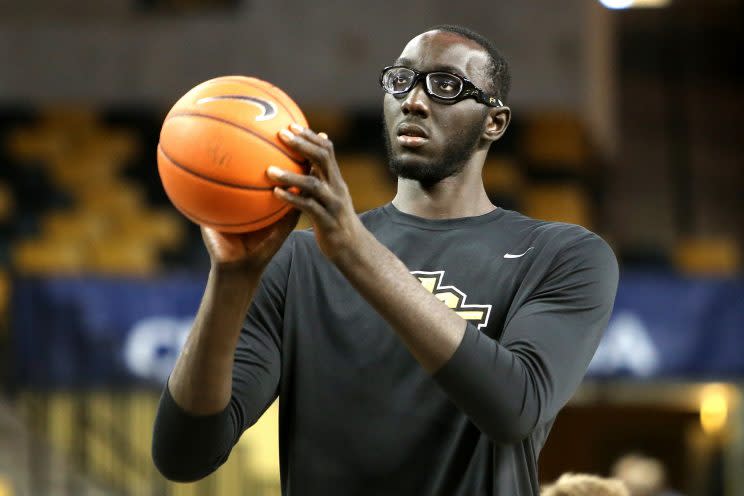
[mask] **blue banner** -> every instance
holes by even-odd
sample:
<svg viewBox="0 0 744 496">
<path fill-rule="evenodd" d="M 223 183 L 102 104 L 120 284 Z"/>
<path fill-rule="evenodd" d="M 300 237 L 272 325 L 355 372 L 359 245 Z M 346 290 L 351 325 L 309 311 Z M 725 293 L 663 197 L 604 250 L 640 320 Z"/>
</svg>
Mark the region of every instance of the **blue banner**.
<svg viewBox="0 0 744 496">
<path fill-rule="evenodd" d="M 18 386 L 38 388 L 122 386 L 136 384 L 162 385 L 169 372 L 190 328 L 206 282 L 206 276 L 198 277 L 175 277 L 153 280 L 117 279 L 18 279 L 13 285 L 12 332 L 14 345 L 13 370 Z M 720 379 L 741 379 L 744 375 L 744 280 L 690 279 L 671 275 L 626 272 L 622 274 L 614 311 L 606 332 L 589 370 L 589 376 L 596 378 L 634 377 L 639 378 Z"/>
<path fill-rule="evenodd" d="M 589 369 L 589 375 L 596 377 L 650 377 L 704 380 L 711 379 L 732 379 L 744 377 L 744 279 L 728 279 L 683 278 L 676 275 L 629 272 L 622 274 L 612 318 Z"/>
<path fill-rule="evenodd" d="M 69 279 L 17 279 L 13 285 L 13 301 L 11 313 L 11 330 L 15 351 L 13 359 L 16 383 L 22 386 L 37 388 L 114 386 L 142 383 L 163 384 L 170 370 L 190 328 L 204 288 L 206 277 L 175 277 L 160 280 L 133 279 Z"/>
</svg>

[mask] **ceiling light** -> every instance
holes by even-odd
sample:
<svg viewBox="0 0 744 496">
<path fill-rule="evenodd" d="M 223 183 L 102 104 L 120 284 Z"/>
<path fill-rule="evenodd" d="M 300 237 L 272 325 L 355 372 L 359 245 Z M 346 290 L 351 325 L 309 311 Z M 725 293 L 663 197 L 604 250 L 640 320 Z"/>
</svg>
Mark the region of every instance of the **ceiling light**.
<svg viewBox="0 0 744 496">
<path fill-rule="evenodd" d="M 671 0 L 599 0 L 601 4 L 610 9 L 644 8 L 656 8 L 668 6 L 671 2 Z"/>
</svg>

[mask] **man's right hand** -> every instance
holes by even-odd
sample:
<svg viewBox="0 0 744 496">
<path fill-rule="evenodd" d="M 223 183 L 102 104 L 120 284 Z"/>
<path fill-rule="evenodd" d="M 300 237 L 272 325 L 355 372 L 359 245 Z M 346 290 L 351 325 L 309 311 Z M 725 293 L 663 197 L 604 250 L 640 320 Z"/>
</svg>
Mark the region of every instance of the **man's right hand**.
<svg viewBox="0 0 744 496">
<path fill-rule="evenodd" d="M 213 271 L 217 270 L 222 273 L 242 273 L 246 275 L 253 275 L 260 274 L 297 224 L 300 214 L 299 210 L 293 209 L 276 223 L 257 231 L 242 233 L 224 233 L 208 227 L 201 227 L 202 237 L 209 254 Z"/>
</svg>

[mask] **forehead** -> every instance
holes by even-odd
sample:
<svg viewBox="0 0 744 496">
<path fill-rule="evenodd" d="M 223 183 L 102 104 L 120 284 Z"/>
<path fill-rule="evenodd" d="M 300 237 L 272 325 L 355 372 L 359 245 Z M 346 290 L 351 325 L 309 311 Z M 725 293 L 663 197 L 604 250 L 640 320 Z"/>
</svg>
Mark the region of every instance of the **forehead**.
<svg viewBox="0 0 744 496">
<path fill-rule="evenodd" d="M 402 63 L 420 71 L 443 70 L 452 70 L 478 83 L 485 84 L 486 71 L 489 61 L 489 56 L 485 49 L 475 42 L 459 34 L 445 31 L 430 31 L 421 34 L 412 39 L 404 48 L 396 63 Z"/>
</svg>

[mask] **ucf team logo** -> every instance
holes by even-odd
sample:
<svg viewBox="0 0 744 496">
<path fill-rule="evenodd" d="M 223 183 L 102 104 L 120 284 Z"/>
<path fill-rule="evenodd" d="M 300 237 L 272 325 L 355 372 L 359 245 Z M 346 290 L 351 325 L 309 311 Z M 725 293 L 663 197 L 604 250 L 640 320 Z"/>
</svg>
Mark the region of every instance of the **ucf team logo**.
<svg viewBox="0 0 744 496">
<path fill-rule="evenodd" d="M 466 304 L 467 295 L 454 286 L 443 285 L 444 271 L 412 271 L 411 273 L 418 278 L 425 288 L 444 303 L 448 308 L 452 309 L 462 318 L 473 323 L 480 329 L 488 324 L 491 309 L 491 305 Z"/>
</svg>

